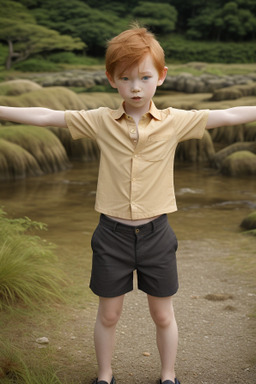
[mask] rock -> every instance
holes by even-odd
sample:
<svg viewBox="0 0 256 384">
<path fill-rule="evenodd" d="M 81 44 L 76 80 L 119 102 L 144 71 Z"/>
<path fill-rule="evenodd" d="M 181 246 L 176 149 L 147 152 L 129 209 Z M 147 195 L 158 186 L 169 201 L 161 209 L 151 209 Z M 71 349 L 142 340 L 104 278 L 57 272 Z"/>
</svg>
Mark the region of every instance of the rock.
<svg viewBox="0 0 256 384">
<path fill-rule="evenodd" d="M 191 79 L 187 79 L 185 87 L 185 92 L 188 93 L 195 93 L 195 92 L 198 82 L 198 81 L 194 79 L 196 78 L 189 78 Z"/>
<path fill-rule="evenodd" d="M 217 168 L 221 168 L 223 162 L 227 157 L 233 153 L 240 151 L 248 151 L 253 153 L 256 154 L 256 142 L 238 142 L 230 145 L 217 152 L 217 153 L 213 155 L 212 160 L 212 165 Z"/>
<path fill-rule="evenodd" d="M 41 337 L 36 339 L 36 343 L 43 345 L 49 344 L 49 339 L 46 337 Z"/>
<path fill-rule="evenodd" d="M 256 155 L 249 151 L 238 151 L 228 156 L 223 162 L 221 166 L 221 173 L 222 173 L 229 176 L 239 176 L 252 175 L 256 175 Z"/>
<path fill-rule="evenodd" d="M 167 76 L 165 81 L 161 88 L 161 89 L 166 90 L 192 93 L 208 93 L 213 92 L 218 89 L 225 88 L 236 85 L 247 85 L 245 84 L 256 82 L 256 76 L 254 73 L 245 75 L 219 76 L 205 73 L 199 76 L 194 76 L 190 73 L 184 72 L 174 76 Z M 28 78 L 32 81 L 46 87 L 55 86 L 60 86 L 79 87 L 90 88 L 95 85 L 108 85 L 108 81 L 104 70 L 90 71 L 92 70 L 68 70 L 56 73 L 46 73 L 26 74 L 26 78 Z M 192 64 L 188 66 L 200 70 L 206 65 L 203 63 L 192 63 Z"/>
<path fill-rule="evenodd" d="M 176 90 L 177 88 L 177 77 L 173 76 L 167 76 L 162 86 L 161 85 L 161 89 L 166 90 Z"/>
</svg>

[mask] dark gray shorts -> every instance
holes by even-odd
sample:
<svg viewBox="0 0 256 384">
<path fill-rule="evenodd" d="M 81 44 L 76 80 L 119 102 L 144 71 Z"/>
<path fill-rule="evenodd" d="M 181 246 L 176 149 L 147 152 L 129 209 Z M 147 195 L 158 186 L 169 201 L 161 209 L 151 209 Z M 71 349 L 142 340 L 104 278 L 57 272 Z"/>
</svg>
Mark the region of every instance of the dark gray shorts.
<svg viewBox="0 0 256 384">
<path fill-rule="evenodd" d="M 176 260 L 177 240 L 175 235 L 168 222 L 167 215 L 163 215 L 147 224 L 136 227 L 122 224 L 115 221 L 102 214 L 98 225 L 92 237 L 91 243 L 93 252 L 92 271 L 90 285 L 91 290 L 97 295 L 103 297 L 115 297 L 125 294 L 133 289 L 133 271 L 137 269 L 138 283 L 138 288 L 148 294 L 158 297 L 164 297 L 171 296 L 177 292 L 178 288 L 178 280 Z"/>
</svg>

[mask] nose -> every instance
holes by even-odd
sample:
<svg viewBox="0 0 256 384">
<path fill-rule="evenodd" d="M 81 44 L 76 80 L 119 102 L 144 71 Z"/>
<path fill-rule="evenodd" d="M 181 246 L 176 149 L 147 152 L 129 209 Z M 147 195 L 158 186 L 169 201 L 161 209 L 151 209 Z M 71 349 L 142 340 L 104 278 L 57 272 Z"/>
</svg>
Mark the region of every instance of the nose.
<svg viewBox="0 0 256 384">
<path fill-rule="evenodd" d="M 137 93 L 141 90 L 139 89 L 141 89 L 139 84 L 138 81 L 134 81 L 132 84 L 132 92 Z"/>
</svg>

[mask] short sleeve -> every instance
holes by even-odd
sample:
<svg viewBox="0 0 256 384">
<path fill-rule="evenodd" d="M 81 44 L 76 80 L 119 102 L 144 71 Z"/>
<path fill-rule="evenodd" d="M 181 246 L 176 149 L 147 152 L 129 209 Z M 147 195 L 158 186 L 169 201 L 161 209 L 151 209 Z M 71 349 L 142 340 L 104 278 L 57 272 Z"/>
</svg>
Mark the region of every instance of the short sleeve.
<svg viewBox="0 0 256 384">
<path fill-rule="evenodd" d="M 85 137 L 92 139 L 96 139 L 99 126 L 99 120 L 102 113 L 102 108 L 92 110 L 84 111 L 86 110 L 76 111 L 71 111 L 69 110 L 65 111 L 65 121 L 73 139 L 79 139 Z"/>
<path fill-rule="evenodd" d="M 206 126 L 208 120 L 209 110 L 199 110 L 201 111 L 193 110 L 189 111 L 173 109 L 174 115 L 174 125 L 176 129 L 176 134 L 179 142 L 192 139 L 202 139 Z"/>
</svg>

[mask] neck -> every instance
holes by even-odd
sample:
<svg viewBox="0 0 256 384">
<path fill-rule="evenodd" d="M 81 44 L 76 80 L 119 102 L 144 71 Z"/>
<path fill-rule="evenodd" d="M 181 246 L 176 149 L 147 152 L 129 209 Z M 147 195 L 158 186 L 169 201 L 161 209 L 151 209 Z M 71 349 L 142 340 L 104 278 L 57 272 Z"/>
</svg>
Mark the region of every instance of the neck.
<svg viewBox="0 0 256 384">
<path fill-rule="evenodd" d="M 151 102 L 147 103 L 149 104 L 142 106 L 144 107 L 138 108 L 133 108 L 128 105 L 127 106 L 124 102 L 124 108 L 125 112 L 133 118 L 136 123 L 138 123 L 141 117 L 148 112 L 150 108 Z"/>
</svg>

